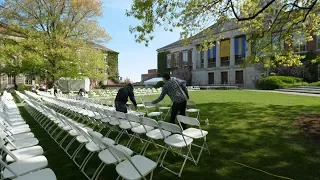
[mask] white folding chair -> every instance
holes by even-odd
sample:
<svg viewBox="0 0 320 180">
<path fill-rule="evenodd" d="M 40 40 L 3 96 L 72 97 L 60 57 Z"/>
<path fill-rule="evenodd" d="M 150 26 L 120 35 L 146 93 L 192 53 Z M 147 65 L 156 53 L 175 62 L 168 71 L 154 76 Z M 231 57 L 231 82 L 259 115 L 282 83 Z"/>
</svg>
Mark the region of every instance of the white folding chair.
<svg viewBox="0 0 320 180">
<path fill-rule="evenodd" d="M 112 164 L 116 164 L 118 163 L 117 159 L 114 158 L 110 152 L 108 148 L 109 145 L 114 145 L 114 143 L 109 141 L 102 138 L 99 135 L 93 134 L 92 135 L 96 143 L 99 144 L 100 144 L 107 148 L 105 149 L 98 154 L 99 159 L 102 161 L 101 163 L 94 173 L 92 179 L 98 179 L 100 174 L 107 164 L 108 165 Z M 133 153 L 134 152 L 130 149 L 124 146 L 118 144 L 116 146 L 122 149 L 126 152 L 131 156 Z"/>
<path fill-rule="evenodd" d="M 119 163 L 116 167 L 116 170 L 119 175 L 118 179 L 123 178 L 121 179 L 132 180 L 142 179 L 147 180 L 146 175 L 147 177 L 150 173 L 150 177 L 149 179 L 151 180 L 153 176 L 153 170 L 157 167 L 157 163 L 145 157 L 140 155 L 136 155 L 131 157 L 128 153 L 121 148 L 113 145 L 109 145 L 108 148 L 110 152 L 113 156 Z M 127 159 L 125 160 L 123 162 L 123 159 Z"/>
<path fill-rule="evenodd" d="M 192 161 L 196 164 L 197 164 L 194 158 L 193 157 L 191 150 L 193 139 L 182 134 L 182 130 L 178 125 L 161 121 L 158 122 L 160 128 L 161 128 L 172 133 L 173 134 L 164 139 L 165 144 L 166 144 L 161 153 L 160 158 L 162 154 L 164 151 L 164 154 L 161 161 L 160 166 L 172 173 L 181 177 L 182 172 L 186 163 L 188 159 Z M 172 170 L 164 166 L 163 163 L 167 154 L 169 150 L 176 153 L 185 158 L 179 172 L 175 172 Z M 187 154 L 181 154 L 181 149 L 183 148 L 187 148 Z M 173 148 L 178 148 L 180 149 L 180 153 L 174 151 Z"/>
<path fill-rule="evenodd" d="M 197 114 L 196 118 L 199 119 L 200 119 L 200 109 L 198 109 L 196 103 L 194 101 L 190 100 L 188 100 L 187 103 L 187 107 L 186 111 L 187 115 L 188 116 L 193 113 L 196 113 Z"/>
<path fill-rule="evenodd" d="M 156 148 L 158 148 L 158 146 L 155 142 L 155 140 L 163 140 L 167 137 L 171 135 L 171 132 L 164 130 L 160 128 L 159 129 L 159 125 L 157 121 L 153 119 L 145 117 L 144 116 L 141 120 L 142 124 L 152 127 L 156 128 L 152 130 L 147 132 L 146 135 L 148 138 L 147 142 L 146 143 L 144 149 L 143 147 L 142 155 L 144 155 L 150 144 L 150 140 L 153 143 Z M 159 158 L 160 160 L 160 157 Z"/>
<path fill-rule="evenodd" d="M 162 112 L 152 111 L 159 108 L 158 107 L 158 106 L 153 104 L 150 102 L 144 102 L 146 114 L 148 117 L 153 118 L 159 119 L 159 116 L 161 119 Z"/>
<path fill-rule="evenodd" d="M 193 144 L 193 145 L 198 147 L 201 148 L 196 161 L 198 164 L 201 155 L 204 149 L 206 149 L 210 155 L 210 152 L 206 141 L 206 137 L 208 134 L 208 132 L 204 130 L 202 130 L 200 123 L 196 118 L 194 118 L 178 115 L 177 117 L 180 127 L 182 128 L 181 122 L 182 123 L 192 126 L 196 126 L 198 128 L 194 128 L 192 127 L 187 129 L 182 132 L 183 134 L 184 135 L 190 137 L 195 140 L 198 139 L 202 139 L 203 141 L 202 145 L 198 146 L 200 145 Z"/>
</svg>

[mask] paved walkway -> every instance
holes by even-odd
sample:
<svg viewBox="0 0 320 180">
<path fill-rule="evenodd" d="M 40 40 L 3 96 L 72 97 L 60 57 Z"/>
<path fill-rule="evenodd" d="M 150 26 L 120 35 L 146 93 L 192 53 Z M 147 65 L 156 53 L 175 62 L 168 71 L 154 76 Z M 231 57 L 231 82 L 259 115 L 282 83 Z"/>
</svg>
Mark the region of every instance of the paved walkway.
<svg viewBox="0 0 320 180">
<path fill-rule="evenodd" d="M 320 97 L 320 94 L 314 94 L 304 93 L 290 92 L 277 91 L 267 90 L 248 90 L 250 91 L 265 92 L 277 93 L 288 94 L 294 95 L 309 96 L 316 97 Z"/>
</svg>

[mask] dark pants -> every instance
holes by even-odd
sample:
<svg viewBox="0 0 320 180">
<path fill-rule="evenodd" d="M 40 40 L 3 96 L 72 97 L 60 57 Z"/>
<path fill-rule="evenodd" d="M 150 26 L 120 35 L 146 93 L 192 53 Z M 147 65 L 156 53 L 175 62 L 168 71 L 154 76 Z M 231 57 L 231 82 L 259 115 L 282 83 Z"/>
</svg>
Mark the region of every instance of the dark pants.
<svg viewBox="0 0 320 180">
<path fill-rule="evenodd" d="M 176 124 L 175 123 L 176 117 L 178 114 L 179 112 L 179 115 L 185 116 L 186 112 L 186 106 L 187 102 L 185 101 L 181 103 L 176 103 L 174 102 L 172 106 L 171 112 L 170 123 Z M 181 124 L 184 130 L 185 128 L 186 130 L 186 125 L 183 123 L 181 123 Z"/>
<path fill-rule="evenodd" d="M 127 113 L 127 108 L 126 103 L 120 102 L 121 101 L 116 101 L 115 103 L 116 111 L 120 112 Z"/>
</svg>

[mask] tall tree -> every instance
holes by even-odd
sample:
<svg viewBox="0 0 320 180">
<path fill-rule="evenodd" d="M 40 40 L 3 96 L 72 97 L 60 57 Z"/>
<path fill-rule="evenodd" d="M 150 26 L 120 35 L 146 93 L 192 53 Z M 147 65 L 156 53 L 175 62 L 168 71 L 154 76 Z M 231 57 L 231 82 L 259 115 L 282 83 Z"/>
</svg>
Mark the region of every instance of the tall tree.
<svg viewBox="0 0 320 180">
<path fill-rule="evenodd" d="M 83 69 L 83 64 L 87 64 L 88 66 L 83 73 L 97 79 L 102 78 L 100 73 L 102 68 L 105 68 L 104 60 L 102 52 L 87 49 L 95 49 L 89 44 L 107 42 L 111 37 L 100 27 L 97 20 L 102 14 L 102 1 L 96 0 L 5 0 L 0 5 L 0 23 L 5 25 L 8 31 L 19 35 L 21 40 L 13 46 L 19 46 L 19 52 L 23 58 L 22 67 L 22 71 L 33 72 L 46 72 L 50 79 L 54 81 L 63 76 L 72 77 L 78 77 L 83 74 L 78 70 Z M 9 45 L 3 47 L 3 49 L 10 48 Z M 92 56 L 88 56 L 89 52 Z M 41 67 L 41 70 L 36 67 Z M 90 53 L 95 52 L 96 54 Z"/>
<path fill-rule="evenodd" d="M 243 0 L 239 1 L 235 0 L 186 0 L 182 1 L 178 0 L 135 0 L 133 4 L 126 14 L 140 20 L 141 24 L 134 27 L 130 27 L 130 32 L 135 34 L 136 41 L 147 45 L 153 38 L 153 33 L 156 27 L 162 27 L 167 31 L 171 31 L 175 28 L 182 28 L 181 37 L 184 43 L 188 43 L 194 38 L 202 38 L 201 50 L 205 50 L 212 46 L 215 40 L 224 38 L 216 33 L 220 31 L 225 30 L 227 26 L 232 27 L 236 26 L 247 35 L 247 39 L 253 46 L 252 56 L 249 57 L 246 63 L 252 63 L 261 62 L 267 67 L 273 67 L 277 65 L 291 66 L 296 65 L 301 65 L 302 56 L 293 53 L 295 43 L 292 40 L 292 34 L 301 43 L 312 40 L 312 34 L 319 34 L 319 25 L 320 21 L 319 6 L 318 0 Z M 288 46 L 288 51 L 281 47 L 284 42 Z"/>
</svg>

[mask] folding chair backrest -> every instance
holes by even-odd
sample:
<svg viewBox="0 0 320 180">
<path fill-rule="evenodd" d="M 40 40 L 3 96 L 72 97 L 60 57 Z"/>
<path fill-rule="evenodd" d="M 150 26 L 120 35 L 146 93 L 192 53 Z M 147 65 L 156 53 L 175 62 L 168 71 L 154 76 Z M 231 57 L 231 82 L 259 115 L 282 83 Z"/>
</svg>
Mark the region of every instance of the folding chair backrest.
<svg viewBox="0 0 320 180">
<path fill-rule="evenodd" d="M 103 135 L 101 133 L 94 131 L 88 131 L 88 133 L 91 137 L 94 143 L 100 147 L 101 149 L 105 149 L 107 147 L 103 144 L 102 139 Z"/>
<path fill-rule="evenodd" d="M 170 132 L 175 133 L 181 134 L 182 132 L 182 130 L 178 125 L 166 122 L 160 121 L 158 123 L 160 128 Z"/>
<path fill-rule="evenodd" d="M 124 159 L 129 159 L 127 160 L 131 159 L 130 155 L 128 154 L 118 147 L 115 146 L 109 143 L 108 146 L 108 148 L 110 152 L 118 162 L 120 162 Z"/>
<path fill-rule="evenodd" d="M 149 109 L 154 108 L 156 108 L 156 105 L 155 105 L 150 102 L 144 102 L 145 108 Z"/>
<path fill-rule="evenodd" d="M 115 117 L 115 111 L 111 111 L 111 110 L 106 109 L 104 110 L 108 116 Z"/>
<path fill-rule="evenodd" d="M 200 126 L 200 122 L 195 118 L 185 116 L 179 115 L 178 114 L 177 119 L 179 122 L 193 126 L 198 126 L 198 127 Z"/>
<path fill-rule="evenodd" d="M 127 114 L 127 119 L 130 121 L 140 123 L 141 121 L 140 122 L 140 117 L 137 116 L 133 114 Z"/>
<path fill-rule="evenodd" d="M 190 100 L 187 101 L 187 106 L 196 106 L 196 103 L 194 101 Z"/>
<path fill-rule="evenodd" d="M 145 125 L 158 128 L 159 126 L 158 122 L 156 120 L 146 117 L 142 117 L 141 120 L 141 122 Z"/>
<path fill-rule="evenodd" d="M 119 119 L 126 119 L 126 117 L 125 113 L 116 111 L 115 114 L 116 118 Z"/>
</svg>

